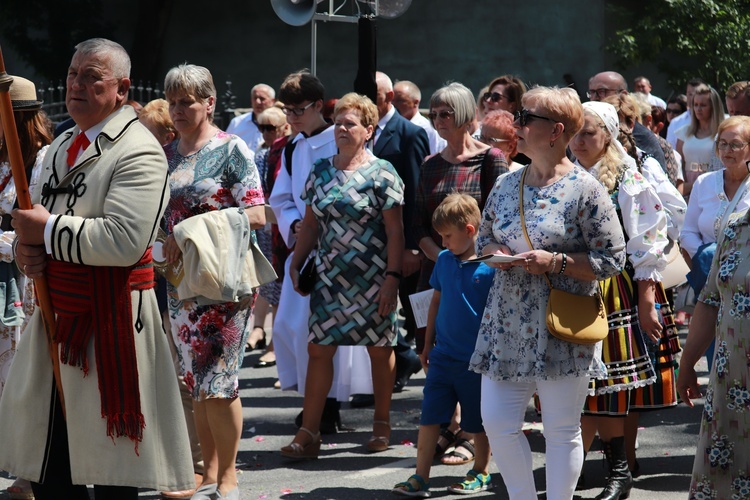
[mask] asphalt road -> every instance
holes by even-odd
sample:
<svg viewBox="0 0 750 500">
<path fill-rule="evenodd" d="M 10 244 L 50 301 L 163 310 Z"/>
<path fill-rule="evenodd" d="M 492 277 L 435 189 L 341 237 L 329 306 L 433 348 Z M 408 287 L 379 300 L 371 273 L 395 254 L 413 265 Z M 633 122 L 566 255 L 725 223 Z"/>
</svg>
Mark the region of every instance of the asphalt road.
<svg viewBox="0 0 750 500">
<path fill-rule="evenodd" d="M 241 498 L 246 500 L 267 499 L 397 499 L 390 491 L 395 483 L 405 480 L 414 472 L 416 457 L 416 442 L 424 376 L 420 373 L 411 380 L 404 392 L 393 396 L 391 421 L 392 427 L 391 449 L 383 453 L 368 454 L 364 446 L 371 433 L 372 409 L 350 409 L 345 404 L 341 411 L 343 424 L 352 430 L 324 437 L 320 458 L 314 461 L 291 462 L 281 457 L 276 450 L 289 443 L 295 431 L 294 418 L 301 408 L 302 400 L 297 394 L 274 389 L 275 368 L 252 369 L 261 352 L 253 352 L 246 356 L 241 374 L 240 391 L 244 409 L 244 430 L 238 457 Z M 645 413 L 641 418 L 638 455 L 641 472 L 629 497 L 634 500 L 658 499 L 669 500 L 686 498 L 697 440 L 702 401 L 693 410 L 682 405 L 670 410 Z M 526 414 L 527 434 L 532 448 L 537 489 L 542 499 L 545 489 L 543 424 L 530 406 Z M 585 470 L 588 488 L 577 493 L 575 498 L 586 499 L 594 498 L 602 490 L 607 471 L 601 452 L 593 451 L 588 454 Z M 466 473 L 470 465 L 448 466 L 436 464 L 432 470 L 432 496 L 440 498 L 450 496 L 444 489 Z M 493 463 L 492 467 L 494 490 L 473 496 L 508 499 L 502 479 Z M 12 482 L 7 474 L 0 472 L 0 498 L 6 498 L 4 491 Z M 159 493 L 143 490 L 141 498 L 160 498 Z M 698 374 L 706 375 L 704 361 Z M 496 455 L 503 450 L 492 450 Z"/>
</svg>

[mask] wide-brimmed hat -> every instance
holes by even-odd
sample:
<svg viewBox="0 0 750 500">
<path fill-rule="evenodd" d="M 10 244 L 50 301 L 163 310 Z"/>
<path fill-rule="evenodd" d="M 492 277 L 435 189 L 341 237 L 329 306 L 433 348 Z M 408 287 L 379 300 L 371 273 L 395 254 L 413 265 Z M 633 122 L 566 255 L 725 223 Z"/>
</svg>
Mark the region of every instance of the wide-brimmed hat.
<svg viewBox="0 0 750 500">
<path fill-rule="evenodd" d="M 13 110 L 24 111 L 31 111 L 40 109 L 43 101 L 37 99 L 36 89 L 34 83 L 27 79 L 17 76 L 12 76 L 13 80 L 10 86 L 9 91 Z"/>
</svg>

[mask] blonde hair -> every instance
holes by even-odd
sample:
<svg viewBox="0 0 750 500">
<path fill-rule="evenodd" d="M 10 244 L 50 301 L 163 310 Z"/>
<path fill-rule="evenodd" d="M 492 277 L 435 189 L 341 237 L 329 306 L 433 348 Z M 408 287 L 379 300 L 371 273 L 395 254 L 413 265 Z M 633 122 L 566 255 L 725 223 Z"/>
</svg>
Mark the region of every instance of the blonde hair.
<svg viewBox="0 0 750 500">
<path fill-rule="evenodd" d="M 602 129 L 604 134 L 606 134 L 608 141 L 604 154 L 599 161 L 598 176 L 598 181 L 606 188 L 608 192 L 612 192 L 615 187 L 620 176 L 625 166 L 621 158 L 621 154 L 616 147 L 609 132 L 599 116 L 593 111 L 585 109 L 584 115 L 593 117 L 596 121 L 598 126 Z"/>
<path fill-rule="evenodd" d="M 564 128 L 562 135 L 568 143 L 572 138 L 583 126 L 583 108 L 578 94 L 572 88 L 565 88 L 536 86 L 522 95 L 522 104 L 524 108 L 529 104 L 533 103 L 542 108 L 538 112 L 562 124 Z"/>
<path fill-rule="evenodd" d="M 470 195 L 459 193 L 452 193 L 447 196 L 433 212 L 432 221 L 433 227 L 437 232 L 450 226 L 463 227 L 470 224 L 477 228 L 481 221 L 481 213 L 476 199 Z"/>
<path fill-rule="evenodd" d="M 353 92 L 346 94 L 337 101 L 334 107 L 333 114 L 334 118 L 341 113 L 346 111 L 353 110 L 358 112 L 361 124 L 366 128 L 369 126 L 375 127 L 379 120 L 377 108 L 373 102 L 366 96 Z"/>
<path fill-rule="evenodd" d="M 712 137 L 715 137 L 719 126 L 724 119 L 724 107 L 721 99 L 717 91 L 711 87 L 705 84 L 700 84 L 694 89 L 693 102 L 698 95 L 710 95 L 711 110 L 710 129 Z M 700 125 L 694 112 L 690 114 L 691 120 L 687 130 L 688 136 L 695 136 L 699 129 Z"/>
<path fill-rule="evenodd" d="M 147 121 L 155 126 L 163 136 L 171 132 L 177 138 L 179 134 L 175 128 L 168 111 L 168 102 L 163 99 L 154 99 L 143 106 L 138 119 Z"/>
<path fill-rule="evenodd" d="M 608 103 L 615 107 L 619 117 L 625 121 L 630 127 L 634 127 L 636 122 L 640 122 L 640 108 L 635 98 L 628 94 L 619 94 L 617 95 L 609 96 L 603 99 L 602 102 Z"/>
</svg>

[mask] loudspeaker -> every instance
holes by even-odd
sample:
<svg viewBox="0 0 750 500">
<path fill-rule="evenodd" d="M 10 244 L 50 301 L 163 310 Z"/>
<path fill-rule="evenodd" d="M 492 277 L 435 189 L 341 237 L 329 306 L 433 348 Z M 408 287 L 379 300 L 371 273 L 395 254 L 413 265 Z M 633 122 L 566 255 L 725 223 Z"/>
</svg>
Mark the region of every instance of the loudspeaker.
<svg viewBox="0 0 750 500">
<path fill-rule="evenodd" d="M 271 4 L 273 9 L 279 18 L 284 22 L 293 26 L 301 26 L 309 23 L 312 19 L 315 13 L 318 1 L 314 0 L 271 0 Z"/>
</svg>

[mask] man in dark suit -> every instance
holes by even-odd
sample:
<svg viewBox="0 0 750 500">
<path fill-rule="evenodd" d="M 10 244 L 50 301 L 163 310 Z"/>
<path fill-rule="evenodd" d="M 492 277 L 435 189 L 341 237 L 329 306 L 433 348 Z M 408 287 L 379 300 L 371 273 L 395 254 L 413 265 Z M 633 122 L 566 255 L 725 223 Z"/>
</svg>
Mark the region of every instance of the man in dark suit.
<svg viewBox="0 0 750 500">
<path fill-rule="evenodd" d="M 429 155 L 429 141 L 425 131 L 400 115 L 392 104 L 394 94 L 392 81 L 385 73 L 376 72 L 377 94 L 376 104 L 379 115 L 379 121 L 374 133 L 374 144 L 370 146 L 374 155 L 391 163 L 395 168 L 404 183 L 404 199 L 403 216 L 405 232 L 405 249 L 403 258 L 402 277 L 399 292 L 401 304 L 405 312 L 405 327 L 408 337 L 413 337 L 416 327 L 408 296 L 415 292 L 422 256 L 417 243 L 408 229 L 412 224 L 420 166 L 425 157 Z M 400 333 L 399 342 L 395 348 L 396 356 L 396 380 L 393 392 L 400 392 L 406 384 L 410 376 L 421 369 L 419 358 Z M 360 396 L 352 400 L 355 405 L 364 402 Z"/>
</svg>

